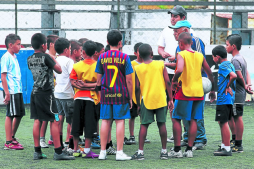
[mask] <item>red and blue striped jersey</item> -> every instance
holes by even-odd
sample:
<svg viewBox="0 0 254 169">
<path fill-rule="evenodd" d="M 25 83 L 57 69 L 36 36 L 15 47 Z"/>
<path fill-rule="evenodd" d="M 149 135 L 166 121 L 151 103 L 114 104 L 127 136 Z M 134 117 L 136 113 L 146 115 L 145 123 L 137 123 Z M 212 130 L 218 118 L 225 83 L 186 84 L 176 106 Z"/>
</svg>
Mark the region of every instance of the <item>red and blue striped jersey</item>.
<svg viewBox="0 0 254 169">
<path fill-rule="evenodd" d="M 133 73 L 133 70 L 129 56 L 126 54 L 116 50 L 109 50 L 99 56 L 95 72 L 103 75 L 102 76 L 101 82 L 102 80 L 101 92 L 101 104 L 124 104 L 129 103 L 129 99 L 130 100 L 126 82 L 126 75 Z"/>
</svg>

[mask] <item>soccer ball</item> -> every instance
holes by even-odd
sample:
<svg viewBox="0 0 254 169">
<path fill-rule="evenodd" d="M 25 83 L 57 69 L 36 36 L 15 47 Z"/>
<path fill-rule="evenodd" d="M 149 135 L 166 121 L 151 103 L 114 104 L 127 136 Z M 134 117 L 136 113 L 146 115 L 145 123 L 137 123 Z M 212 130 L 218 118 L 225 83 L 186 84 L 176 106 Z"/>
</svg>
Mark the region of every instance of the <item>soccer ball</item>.
<svg viewBox="0 0 254 169">
<path fill-rule="evenodd" d="M 206 94 L 210 92 L 212 88 L 212 84 L 210 80 L 208 78 L 204 77 L 202 77 L 202 82 L 203 86 L 204 94 Z"/>
</svg>

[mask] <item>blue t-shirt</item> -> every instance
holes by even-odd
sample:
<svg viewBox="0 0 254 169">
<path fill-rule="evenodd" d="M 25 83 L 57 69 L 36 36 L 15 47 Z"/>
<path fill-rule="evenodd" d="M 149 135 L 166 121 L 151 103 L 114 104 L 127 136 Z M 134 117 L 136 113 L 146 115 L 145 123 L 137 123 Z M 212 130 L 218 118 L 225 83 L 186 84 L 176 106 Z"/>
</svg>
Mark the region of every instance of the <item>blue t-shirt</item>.
<svg viewBox="0 0 254 169">
<path fill-rule="evenodd" d="M 124 104 L 129 103 L 129 95 L 126 82 L 126 75 L 133 73 L 133 69 L 128 55 L 116 50 L 109 50 L 99 56 L 95 72 L 103 75 L 101 80 L 102 84 L 101 89 L 101 104 Z"/>
<path fill-rule="evenodd" d="M 218 85 L 217 101 L 217 105 L 222 105 L 229 104 L 233 105 L 234 103 L 235 97 L 236 81 L 235 81 L 229 86 L 231 87 L 233 92 L 233 96 L 232 97 L 229 93 L 225 94 L 225 90 L 230 78 L 229 75 L 232 71 L 233 72 L 235 73 L 235 69 L 233 65 L 230 61 L 224 61 L 219 65 L 218 76 L 218 80 L 217 87 Z"/>
<path fill-rule="evenodd" d="M 203 42 L 200 38 L 196 37 L 191 34 L 193 43 L 191 46 L 191 48 L 195 51 L 202 53 L 205 59 L 206 59 L 205 50 L 205 46 Z M 176 54 L 181 51 L 179 47 L 179 45 L 176 49 Z M 206 73 L 203 71 L 202 72 L 202 77 L 207 77 Z"/>
</svg>

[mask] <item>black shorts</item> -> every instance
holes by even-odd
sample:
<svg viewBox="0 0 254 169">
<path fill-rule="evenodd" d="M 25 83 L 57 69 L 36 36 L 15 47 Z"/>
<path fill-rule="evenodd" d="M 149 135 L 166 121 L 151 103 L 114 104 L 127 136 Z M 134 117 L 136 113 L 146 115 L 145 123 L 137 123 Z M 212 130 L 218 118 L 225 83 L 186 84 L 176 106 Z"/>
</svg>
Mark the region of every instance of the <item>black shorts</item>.
<svg viewBox="0 0 254 169">
<path fill-rule="evenodd" d="M 95 116 L 96 122 L 98 122 L 100 118 L 100 103 L 96 105 L 95 106 Z"/>
<path fill-rule="evenodd" d="M 23 117 L 25 114 L 25 109 L 23 100 L 23 96 L 22 93 L 18 93 L 16 94 L 10 94 L 10 101 L 6 106 L 7 109 L 6 116 L 11 117 Z M 4 96 L 5 98 L 5 93 Z"/>
<path fill-rule="evenodd" d="M 82 135 L 83 135 L 83 129 L 85 132 L 85 137 L 87 138 L 91 138 L 93 137 L 93 133 L 97 131 L 97 125 L 95 117 L 95 106 L 94 102 L 87 100 L 76 99 L 75 101 L 74 99 L 74 111 L 73 115 L 72 128 L 71 135 L 75 136 L 73 137 L 78 137 Z"/>
<path fill-rule="evenodd" d="M 55 99 L 53 92 L 52 94 L 35 94 L 31 93 L 30 106 L 30 113 L 31 111 L 30 119 L 37 119 L 40 121 L 49 121 L 53 122 L 55 119 L 55 114 L 59 114 L 58 113 L 57 107 Z"/>
<path fill-rule="evenodd" d="M 224 122 L 228 122 L 231 118 L 233 115 L 233 105 L 225 104 L 227 105 L 217 105 L 216 108 L 216 112 L 215 121 Z"/>
<path fill-rule="evenodd" d="M 243 116 L 243 109 L 244 105 L 242 104 L 234 104 L 233 107 L 233 116 L 236 117 Z"/>
<path fill-rule="evenodd" d="M 137 111 L 137 104 L 135 104 L 132 100 L 132 109 L 130 109 L 131 118 L 134 118 L 138 116 Z"/>
</svg>

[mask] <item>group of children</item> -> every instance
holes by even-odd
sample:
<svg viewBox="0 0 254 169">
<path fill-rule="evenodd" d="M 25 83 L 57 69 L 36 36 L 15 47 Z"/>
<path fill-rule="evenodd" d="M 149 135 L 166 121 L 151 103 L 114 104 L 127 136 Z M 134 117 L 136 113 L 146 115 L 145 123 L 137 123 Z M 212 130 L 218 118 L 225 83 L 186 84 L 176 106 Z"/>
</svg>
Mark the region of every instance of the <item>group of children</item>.
<svg viewBox="0 0 254 169">
<path fill-rule="evenodd" d="M 175 74 L 171 82 L 169 78 L 163 61 L 153 61 L 153 52 L 150 44 L 137 43 L 134 48 L 137 59 L 131 62 L 129 56 L 122 52 L 122 34 L 116 30 L 110 30 L 107 35 L 107 42 L 110 48 L 105 51 L 102 44 L 84 38 L 79 41 L 60 38 L 54 35 L 46 36 L 40 33 L 34 34 L 30 40 L 35 53 L 27 58 L 27 64 L 33 76 L 34 83 L 30 103 L 31 119 L 34 119 L 33 131 L 34 145 L 34 160 L 48 158 L 40 149 L 48 147 L 45 141 L 45 132 L 47 128 L 47 122 L 50 121 L 50 132 L 51 138 L 49 142 L 55 146 L 54 160 L 72 160 L 76 157 L 106 159 L 108 155 L 116 155 L 116 160 L 144 160 L 144 146 L 149 125 L 155 121 L 154 116 L 155 114 L 162 145 L 160 159 L 187 157 L 193 157 L 193 144 L 195 140 L 197 131 L 197 119 L 203 119 L 203 103 L 204 97 L 201 70 L 205 71 L 213 85 L 212 90 L 209 95 L 210 100 L 215 101 L 214 81 L 211 70 L 202 53 L 197 52 L 191 49 L 192 39 L 190 33 L 181 33 L 178 38 L 180 52 L 177 53 Z M 239 35 L 234 34 L 229 36 L 226 41 L 226 46 L 216 46 L 212 51 L 214 63 L 219 64 L 217 101 L 215 121 L 218 121 L 221 129 L 222 141 L 221 146 L 213 153 L 217 156 L 231 156 L 233 152 L 243 152 L 242 142 L 243 126 L 242 116 L 246 92 L 252 93 L 250 79 L 245 60 L 239 53 L 242 40 Z M 23 100 L 20 68 L 15 53 L 20 52 L 21 40 L 18 35 L 11 34 L 6 37 L 5 43 L 8 51 L 1 57 L 1 75 L 4 91 L 4 102 L 7 106 L 7 110 L 5 123 L 6 139 L 4 149 L 11 149 L 22 150 L 23 146 L 14 138 L 22 117 L 26 115 Z M 127 141 L 131 144 L 135 143 L 134 130 L 134 119 L 140 115 L 139 148 L 131 157 L 123 153 L 123 145 L 125 141 L 125 119 L 129 119 L 130 139 Z M 169 153 L 167 149 L 167 138 L 166 119 L 168 110 L 172 115 L 174 142 L 174 147 Z M 182 130 L 181 123 L 183 119 L 189 121 L 188 144 L 184 154 L 181 150 L 181 140 Z M 112 144 L 111 131 L 113 119 L 116 125 L 117 152 Z M 99 155 L 91 151 L 91 144 L 97 139 L 101 150 Z M 62 139 L 64 116 L 68 124 L 65 143 Z M 79 138 L 84 133 L 85 143 L 83 148 L 79 146 L 80 142 Z M 227 61 L 227 52 L 233 55 L 232 61 Z M 99 118 L 101 121 L 100 137 L 94 133 L 99 134 Z M 173 103 L 172 89 L 175 91 L 175 102 Z M 229 126 L 234 140 L 230 142 L 230 135 Z M 167 100 L 166 91 L 168 96 Z"/>
</svg>

